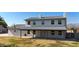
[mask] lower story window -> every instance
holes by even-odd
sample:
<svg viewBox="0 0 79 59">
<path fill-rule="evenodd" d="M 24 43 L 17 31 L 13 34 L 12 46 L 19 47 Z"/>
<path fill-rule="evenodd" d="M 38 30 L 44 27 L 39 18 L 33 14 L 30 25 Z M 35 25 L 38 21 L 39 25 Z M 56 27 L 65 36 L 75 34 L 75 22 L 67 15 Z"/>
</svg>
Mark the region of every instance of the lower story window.
<svg viewBox="0 0 79 59">
<path fill-rule="evenodd" d="M 25 33 L 24 36 L 27 36 Z"/>
<path fill-rule="evenodd" d="M 62 35 L 62 31 L 58 31 L 58 35 Z"/>
<path fill-rule="evenodd" d="M 30 34 L 30 30 L 28 30 L 27 33 Z"/>
<path fill-rule="evenodd" d="M 36 32 L 37 31 L 33 30 L 33 34 L 36 34 Z"/>
<path fill-rule="evenodd" d="M 51 34 L 54 35 L 55 35 L 55 31 L 51 31 Z"/>
</svg>

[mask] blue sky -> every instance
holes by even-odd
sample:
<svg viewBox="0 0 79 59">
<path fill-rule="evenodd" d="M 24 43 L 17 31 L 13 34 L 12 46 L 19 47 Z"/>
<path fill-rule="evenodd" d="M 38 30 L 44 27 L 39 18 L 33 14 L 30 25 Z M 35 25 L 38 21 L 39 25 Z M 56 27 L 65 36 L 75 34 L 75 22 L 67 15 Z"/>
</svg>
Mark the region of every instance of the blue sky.
<svg viewBox="0 0 79 59">
<path fill-rule="evenodd" d="M 24 18 L 25 19 L 29 17 L 37 16 L 37 17 L 41 15 L 42 16 L 63 16 L 64 12 L 0 12 L 0 17 L 1 15 L 9 26 L 15 24 L 25 24 Z M 66 12 L 67 16 L 67 23 L 79 23 L 79 12 Z"/>
</svg>

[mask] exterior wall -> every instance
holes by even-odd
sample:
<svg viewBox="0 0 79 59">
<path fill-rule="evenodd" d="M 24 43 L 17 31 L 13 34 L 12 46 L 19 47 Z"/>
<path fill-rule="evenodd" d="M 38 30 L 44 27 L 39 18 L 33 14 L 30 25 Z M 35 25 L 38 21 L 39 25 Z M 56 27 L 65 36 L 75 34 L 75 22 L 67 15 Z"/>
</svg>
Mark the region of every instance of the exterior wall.
<svg viewBox="0 0 79 59">
<path fill-rule="evenodd" d="M 26 26 L 31 27 L 66 27 L 66 20 L 64 19 L 60 19 L 62 21 L 62 23 L 60 24 L 58 24 L 58 20 L 60 20 L 58 19 L 54 20 L 54 24 L 51 24 L 51 19 L 48 20 L 36 20 L 30 21 L 30 25 L 27 24 L 28 20 L 26 23 Z M 51 35 L 51 31 L 36 31 L 36 36 L 35 34 L 36 37 L 47 38 L 65 38 L 66 34 L 66 31 L 62 31 L 63 34 L 61 36 L 57 34 L 59 33 L 56 31 L 55 30 L 55 35 Z M 37 24 L 33 25 L 33 23 L 34 22 Z M 44 24 L 42 24 L 42 21 L 44 21 Z M 46 33 L 44 35 L 41 33 Z M 33 37 L 33 34 L 32 35 Z"/>
<path fill-rule="evenodd" d="M 16 32 L 14 32 L 14 29 L 9 29 L 8 32 L 9 36 L 13 36 L 20 37 L 20 30 L 16 29 Z M 27 35 L 27 31 L 23 30 L 21 32 L 21 36 L 23 37 L 32 37 L 33 35 L 31 30 L 29 35 L 28 33 Z M 26 33 L 26 36 L 25 35 Z"/>
<path fill-rule="evenodd" d="M 18 30 L 17 29 L 15 33 L 13 29 L 8 29 L 8 32 L 9 36 L 20 36 L 20 31 Z"/>
<path fill-rule="evenodd" d="M 67 33 L 74 33 L 73 30 L 68 30 L 67 28 Z"/>
<path fill-rule="evenodd" d="M 62 31 L 62 35 L 58 35 L 58 31 L 55 31 L 55 35 L 51 35 L 51 31 L 49 31 L 49 33 L 48 37 L 51 38 L 65 38 L 65 33 L 66 32 Z"/>
<path fill-rule="evenodd" d="M 27 34 L 27 33 L 28 32 L 23 30 L 21 35 L 23 36 L 21 37 L 26 37 L 31 38 L 29 37 L 34 38 L 32 37 L 42 38 L 65 38 L 66 31 L 62 31 L 62 35 L 58 35 L 58 31 L 55 31 L 55 35 L 51 35 L 51 31 L 36 31 L 36 33 L 37 34 L 33 35 L 33 31 L 30 31 L 30 34 Z M 16 36 L 20 37 L 20 30 L 16 30 L 16 32 L 13 31 L 15 30 L 10 29 L 12 30 L 8 30 L 9 35 L 12 36 Z M 26 36 L 25 35 L 26 33 Z"/>
<path fill-rule="evenodd" d="M 44 20 L 44 25 L 42 25 L 42 20 L 35 20 L 36 25 L 33 25 L 33 21 L 32 20 L 30 25 L 27 24 L 27 22 L 25 23 L 29 26 L 36 27 L 44 27 L 42 26 L 47 27 L 51 26 L 49 27 L 57 26 L 55 27 L 59 26 L 57 27 L 62 26 L 66 26 L 66 21 L 64 20 L 62 20 L 62 24 L 58 24 L 58 20 L 54 20 L 54 24 L 51 24 L 51 20 Z"/>
<path fill-rule="evenodd" d="M 55 31 L 55 35 L 52 35 L 51 32 L 52 31 L 36 31 L 36 35 L 38 36 L 35 37 L 46 38 L 65 38 L 66 35 L 66 31 L 62 31 L 62 35 L 58 35 L 58 31 Z M 46 33 L 42 35 L 43 32 Z M 41 34 L 41 32 L 42 32 L 42 33 Z"/>
<path fill-rule="evenodd" d="M 40 19 L 40 20 L 32 20 L 30 21 L 30 25 L 27 24 L 28 21 L 26 22 L 26 25 L 25 25 L 26 27 L 40 27 L 41 28 L 41 27 L 66 27 L 66 19 L 60 19 L 63 22 L 61 24 L 58 24 L 58 21 L 59 19 L 54 19 L 54 24 L 51 24 L 51 21 L 52 19 L 46 20 L 45 19 L 43 20 L 43 19 Z M 30 31 L 30 34 L 27 34 L 27 30 L 22 30 L 22 34 L 21 35 L 22 35 L 22 37 L 40 37 L 40 38 L 65 38 L 66 35 L 66 31 L 64 31 L 62 30 L 62 35 L 58 35 L 58 31 L 55 31 L 55 35 L 51 35 L 51 31 L 48 31 L 46 30 L 46 31 L 45 30 L 44 31 L 40 31 L 40 30 L 36 31 L 36 34 L 33 35 L 33 31 Z M 21 33 L 19 29 L 16 29 L 16 32 L 14 32 L 14 29 L 9 29 L 8 32 L 10 36 L 19 36 L 20 37 L 20 34 Z M 42 21 L 44 21 L 44 24 L 42 24 Z M 34 25 L 33 22 L 37 23 Z M 26 36 L 25 36 L 26 33 Z M 24 28 L 24 27 L 23 28 Z M 49 29 L 48 29 L 49 30 Z"/>
</svg>

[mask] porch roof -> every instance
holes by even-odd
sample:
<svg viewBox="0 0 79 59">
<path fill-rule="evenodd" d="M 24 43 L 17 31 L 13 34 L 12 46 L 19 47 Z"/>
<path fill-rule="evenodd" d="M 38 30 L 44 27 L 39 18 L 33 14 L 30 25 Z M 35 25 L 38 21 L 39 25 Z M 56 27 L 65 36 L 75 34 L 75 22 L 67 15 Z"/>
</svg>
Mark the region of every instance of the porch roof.
<svg viewBox="0 0 79 59">
<path fill-rule="evenodd" d="M 25 30 L 66 30 L 66 27 L 27 27 L 23 28 L 18 28 L 16 29 Z"/>
</svg>

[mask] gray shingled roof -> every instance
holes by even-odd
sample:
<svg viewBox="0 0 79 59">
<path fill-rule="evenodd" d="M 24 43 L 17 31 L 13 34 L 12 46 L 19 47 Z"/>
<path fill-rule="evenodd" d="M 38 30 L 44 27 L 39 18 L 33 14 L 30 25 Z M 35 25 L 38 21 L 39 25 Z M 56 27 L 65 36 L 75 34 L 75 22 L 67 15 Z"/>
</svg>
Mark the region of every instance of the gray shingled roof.
<svg viewBox="0 0 79 59">
<path fill-rule="evenodd" d="M 13 25 L 7 28 L 10 29 L 21 28 L 25 28 L 26 26 L 25 25 L 27 24 L 15 24 L 17 25 Z"/>
<path fill-rule="evenodd" d="M 66 17 L 62 16 L 49 16 L 45 17 L 32 17 L 25 19 L 25 21 L 32 20 L 45 20 L 54 19 L 52 20 L 57 19 L 66 19 Z"/>
<path fill-rule="evenodd" d="M 12 25 L 12 27 L 9 27 L 9 29 L 14 29 L 27 30 L 66 30 L 66 27 L 65 26 L 61 27 L 28 27 L 24 24 L 18 24 L 14 26 L 16 27 L 15 29 Z"/>
</svg>

